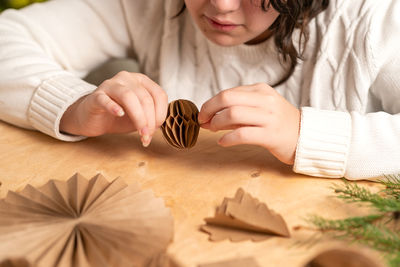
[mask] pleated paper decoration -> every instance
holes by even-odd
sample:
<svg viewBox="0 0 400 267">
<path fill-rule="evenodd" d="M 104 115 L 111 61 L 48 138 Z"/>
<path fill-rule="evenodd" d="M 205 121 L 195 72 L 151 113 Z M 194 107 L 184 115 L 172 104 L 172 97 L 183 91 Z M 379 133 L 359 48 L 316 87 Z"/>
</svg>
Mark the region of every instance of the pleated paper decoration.
<svg viewBox="0 0 400 267">
<path fill-rule="evenodd" d="M 150 190 L 141 191 L 138 184 L 126 185 L 120 177 L 109 183 L 102 175 L 98 175 L 88 180 L 77 173 L 66 182 L 53 180 L 38 189 L 28 185 L 20 193 L 9 192 L 5 199 L 0 200 L 0 262 L 9 259 L 25 258 L 32 266 L 42 267 L 63 266 L 69 267 L 76 266 L 82 267 L 91 266 L 145 266 L 165 251 L 173 236 L 173 219 L 169 210 L 164 205 L 164 200 L 155 197 Z"/>
<path fill-rule="evenodd" d="M 239 188 L 234 198 L 225 198 L 220 206 L 216 210 L 214 217 L 210 218 L 205 218 L 207 225 L 200 226 L 202 230 L 210 234 L 210 241 L 218 241 L 226 239 L 230 239 L 232 241 L 239 241 L 248 240 L 259 241 L 264 240 L 272 236 L 276 236 L 289 237 L 290 235 L 287 225 L 282 216 L 269 209 L 266 204 L 260 202 L 242 189 Z"/>
<path fill-rule="evenodd" d="M 198 114 L 199 112 L 195 104 L 188 100 L 179 99 L 181 100 L 172 101 L 169 105 L 166 119 L 164 123 L 161 127 L 165 140 L 172 146 L 179 149 L 190 148 L 194 146 L 197 140 L 200 128 L 198 121 Z"/>
<path fill-rule="evenodd" d="M 0 267 L 33 267 L 26 259 L 20 258 L 9 258 L 11 259 L 6 259 L 0 262 Z"/>
</svg>

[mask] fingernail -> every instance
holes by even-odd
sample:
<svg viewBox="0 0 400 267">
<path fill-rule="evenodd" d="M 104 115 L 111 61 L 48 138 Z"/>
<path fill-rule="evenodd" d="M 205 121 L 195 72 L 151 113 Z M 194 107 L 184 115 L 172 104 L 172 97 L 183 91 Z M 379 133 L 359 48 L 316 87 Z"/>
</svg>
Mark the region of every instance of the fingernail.
<svg viewBox="0 0 400 267">
<path fill-rule="evenodd" d="M 142 138 L 142 143 L 143 147 L 148 147 L 150 144 L 152 138 L 148 135 L 144 135 Z"/>
<path fill-rule="evenodd" d="M 125 114 L 123 109 L 119 109 L 117 113 L 117 114 L 119 117 L 123 117 Z"/>
<path fill-rule="evenodd" d="M 140 132 L 142 144 L 145 147 L 147 147 L 150 143 L 151 140 L 148 127 L 143 127 L 145 128 L 142 128 Z"/>
<path fill-rule="evenodd" d="M 144 142 L 146 143 L 149 142 L 150 138 L 150 135 L 148 134 L 146 134 L 142 136 L 143 143 Z"/>
<path fill-rule="evenodd" d="M 217 142 L 218 145 L 222 146 L 222 139 L 219 139 Z"/>
</svg>

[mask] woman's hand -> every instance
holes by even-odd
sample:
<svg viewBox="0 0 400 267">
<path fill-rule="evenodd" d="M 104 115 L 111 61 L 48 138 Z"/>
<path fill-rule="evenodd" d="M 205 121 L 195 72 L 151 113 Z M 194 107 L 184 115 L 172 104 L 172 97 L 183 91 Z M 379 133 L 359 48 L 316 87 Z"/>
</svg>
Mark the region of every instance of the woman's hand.
<svg viewBox="0 0 400 267">
<path fill-rule="evenodd" d="M 237 87 L 223 91 L 208 101 L 203 105 L 199 114 L 199 121 L 202 127 L 213 131 L 226 130 L 234 130 L 224 135 L 218 142 L 223 147 L 241 144 L 253 144 L 262 146 L 266 148 L 276 157 L 281 161 L 287 164 L 293 164 L 299 134 L 300 122 L 300 111 L 281 96 L 271 87 L 266 84 L 260 83 L 255 85 Z"/>
<path fill-rule="evenodd" d="M 144 146 L 148 146 L 155 130 L 163 124 L 167 113 L 168 101 L 167 96 L 161 87 L 146 76 L 142 74 L 122 71 L 110 79 L 105 81 L 92 93 L 80 99 L 70 107 L 64 114 L 60 123 L 60 131 L 74 135 L 93 136 L 97 136 L 109 133 L 121 133 L 130 132 L 138 130 L 142 138 L 142 142 Z"/>
</svg>

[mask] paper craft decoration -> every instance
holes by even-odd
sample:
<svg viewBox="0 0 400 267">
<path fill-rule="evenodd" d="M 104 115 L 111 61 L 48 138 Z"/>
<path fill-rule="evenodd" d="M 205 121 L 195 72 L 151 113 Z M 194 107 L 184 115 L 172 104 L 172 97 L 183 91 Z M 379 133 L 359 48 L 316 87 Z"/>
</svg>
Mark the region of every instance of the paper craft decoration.
<svg viewBox="0 0 400 267">
<path fill-rule="evenodd" d="M 170 103 L 168 108 L 166 120 L 161 127 L 165 140 L 172 146 L 179 149 L 190 148 L 194 146 L 197 140 L 200 128 L 198 121 L 198 114 L 199 112 L 195 104 L 188 100 L 179 99 Z"/>
<path fill-rule="evenodd" d="M 158 256 L 153 258 L 153 260 L 149 263 L 144 266 L 146 267 L 184 267 L 179 263 L 172 257 L 167 254 L 168 253 L 164 253 L 159 255 Z"/>
<path fill-rule="evenodd" d="M 235 198 L 225 198 L 220 206 L 216 210 L 214 217 L 205 219 L 207 224 L 201 226 L 201 231 L 202 230 L 210 234 L 210 241 L 218 241 L 226 239 L 230 239 L 232 241 L 241 241 L 250 239 L 254 241 L 259 241 L 267 239 L 272 235 L 275 235 L 285 237 L 289 237 L 290 235 L 287 225 L 282 216 L 269 209 L 266 204 L 260 202 L 242 189 L 241 187 L 236 193 Z"/>
<path fill-rule="evenodd" d="M 169 210 L 165 207 L 162 199 L 156 198 L 150 190 L 141 191 L 138 184 L 126 185 L 120 177 L 109 183 L 100 173 L 88 181 L 82 175 L 76 174 L 67 181 L 50 180 L 47 184 L 37 189 L 30 185 L 26 186 L 20 193 L 8 192 L 6 198 L 0 200 L 0 262 L 6 259 L 25 258 L 34 266 L 40 267 L 57 266 L 68 267 L 77 266 L 81 267 L 92 266 L 144 266 L 164 251 L 172 239 L 173 233 L 173 219 Z"/>
<path fill-rule="evenodd" d="M 338 267 L 336 266 L 345 267 L 384 267 L 385 265 L 378 259 L 372 257 L 365 252 L 365 251 L 353 249 L 333 248 L 321 252 L 305 265 L 304 267 Z"/>
<path fill-rule="evenodd" d="M 203 264 L 197 266 L 199 267 L 260 267 L 254 259 L 254 258 L 249 257 L 247 258 L 234 259 L 230 260 L 224 261 L 206 264 Z"/>
</svg>

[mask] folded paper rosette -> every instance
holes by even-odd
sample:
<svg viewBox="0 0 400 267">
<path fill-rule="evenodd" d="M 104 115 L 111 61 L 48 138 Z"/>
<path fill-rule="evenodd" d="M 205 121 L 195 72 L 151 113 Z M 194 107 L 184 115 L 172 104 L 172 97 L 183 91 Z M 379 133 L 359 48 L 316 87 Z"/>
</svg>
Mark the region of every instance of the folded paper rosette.
<svg viewBox="0 0 400 267">
<path fill-rule="evenodd" d="M 0 262 L 8 262 L 12 259 L 22 258 L 32 266 L 44 267 L 53 266 L 146 266 L 165 251 L 173 236 L 173 220 L 170 210 L 166 208 L 162 199 L 156 198 L 150 190 L 141 190 L 137 184 L 127 185 L 120 177 L 109 183 L 102 175 L 98 175 L 88 180 L 77 173 L 67 181 L 50 180 L 47 184 L 39 188 L 28 185 L 20 192 L 9 192 L 5 199 L 0 199 Z"/>
</svg>

